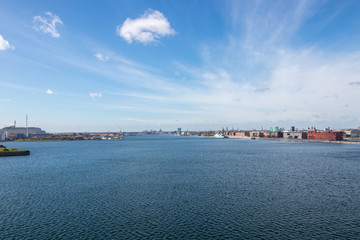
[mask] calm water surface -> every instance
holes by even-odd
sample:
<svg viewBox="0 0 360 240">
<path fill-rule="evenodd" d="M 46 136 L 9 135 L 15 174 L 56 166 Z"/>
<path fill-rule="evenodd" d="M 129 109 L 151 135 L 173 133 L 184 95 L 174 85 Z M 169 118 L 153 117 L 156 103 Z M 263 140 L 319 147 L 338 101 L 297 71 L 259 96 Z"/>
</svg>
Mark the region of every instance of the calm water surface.
<svg viewBox="0 0 360 240">
<path fill-rule="evenodd" d="M 223 139 L 165 136 L 125 137 L 123 141 L 87 141 L 6 143 L 6 147 L 14 147 L 31 150 L 31 156 L 0 158 L 0 239 L 153 239 L 327 239 L 360 239 L 360 145 L 266 141 L 259 140 Z"/>
</svg>

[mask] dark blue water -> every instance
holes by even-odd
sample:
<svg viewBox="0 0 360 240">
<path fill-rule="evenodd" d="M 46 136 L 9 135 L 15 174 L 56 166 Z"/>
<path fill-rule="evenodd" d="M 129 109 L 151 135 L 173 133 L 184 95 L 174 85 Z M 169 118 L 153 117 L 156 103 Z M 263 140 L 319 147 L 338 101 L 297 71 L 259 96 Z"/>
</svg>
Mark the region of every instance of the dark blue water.
<svg viewBox="0 0 360 240">
<path fill-rule="evenodd" d="M 127 137 L 120 141 L 86 141 L 6 143 L 6 147 L 14 147 L 31 150 L 31 156 L 0 158 L 0 239 L 141 239 L 145 238 L 160 239 L 350 239 L 360 239 L 360 145 L 268 141 L 165 136 L 145 136 L 141 137 Z"/>
</svg>

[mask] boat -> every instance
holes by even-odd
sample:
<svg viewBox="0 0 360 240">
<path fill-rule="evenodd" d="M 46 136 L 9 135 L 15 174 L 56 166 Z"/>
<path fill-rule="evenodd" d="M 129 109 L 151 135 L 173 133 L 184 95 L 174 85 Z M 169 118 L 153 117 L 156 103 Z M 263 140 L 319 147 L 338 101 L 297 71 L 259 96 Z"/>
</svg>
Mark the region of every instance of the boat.
<svg viewBox="0 0 360 240">
<path fill-rule="evenodd" d="M 227 138 L 227 136 L 226 136 L 222 133 L 221 132 L 217 132 L 214 136 L 216 138 Z"/>
<path fill-rule="evenodd" d="M 7 148 L 2 145 L 0 145 L 0 157 L 11 156 L 19 156 L 30 155 L 30 151 L 26 150 L 19 150 L 15 148 Z"/>
</svg>

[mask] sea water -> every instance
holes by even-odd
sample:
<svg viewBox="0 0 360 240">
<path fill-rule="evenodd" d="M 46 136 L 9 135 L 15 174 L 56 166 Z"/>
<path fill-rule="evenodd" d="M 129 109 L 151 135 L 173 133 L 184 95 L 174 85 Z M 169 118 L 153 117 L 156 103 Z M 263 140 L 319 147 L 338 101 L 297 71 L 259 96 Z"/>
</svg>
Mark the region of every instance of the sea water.
<svg viewBox="0 0 360 240">
<path fill-rule="evenodd" d="M 360 145 L 235 139 L 222 139 L 195 137 L 182 137 L 167 135 L 142 136 L 126 137 L 122 140 L 88 141 L 19 142 L 3 143 L 8 147 L 31 150 L 31 156 L 0 158 L 0 239 L 360 239 Z"/>
</svg>

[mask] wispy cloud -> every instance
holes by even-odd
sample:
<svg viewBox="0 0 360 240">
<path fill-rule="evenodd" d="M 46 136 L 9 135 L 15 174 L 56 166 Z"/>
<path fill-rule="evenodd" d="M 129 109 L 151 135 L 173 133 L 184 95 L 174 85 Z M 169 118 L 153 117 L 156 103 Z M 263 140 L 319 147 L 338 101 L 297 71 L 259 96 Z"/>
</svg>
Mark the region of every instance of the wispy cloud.
<svg viewBox="0 0 360 240">
<path fill-rule="evenodd" d="M 324 52 L 313 47 L 309 48 L 288 49 L 272 53 L 271 57 L 262 60 L 262 64 L 268 66 L 264 79 L 258 81 L 251 77 L 242 77 L 238 71 L 228 68 L 213 67 L 210 72 L 207 67 L 195 69 L 179 65 L 179 73 L 185 72 L 198 86 L 189 86 L 186 90 L 182 89 L 179 94 L 172 94 L 173 101 L 192 103 L 191 106 L 202 110 L 204 118 L 215 120 L 227 119 L 225 121 L 239 124 L 249 122 L 279 122 L 283 120 L 296 122 L 304 124 L 314 121 L 331 122 L 338 123 L 343 120 L 339 116 L 348 114 L 352 110 L 353 117 L 359 119 L 360 115 L 354 106 L 350 106 L 346 103 L 360 101 L 360 96 L 357 88 L 352 86 L 360 86 L 358 79 L 360 79 L 360 52 L 340 53 Z M 211 59 L 210 66 L 216 66 L 217 59 Z M 323 117 L 314 119 L 315 114 Z"/>
<path fill-rule="evenodd" d="M 256 87 L 255 92 L 260 93 L 262 93 L 272 91 L 267 87 L 263 88 L 257 88 Z"/>
<path fill-rule="evenodd" d="M 128 43 L 132 43 L 133 41 L 137 41 L 145 44 L 153 42 L 162 37 L 175 34 L 175 30 L 170 27 L 170 24 L 164 15 L 160 12 L 156 10 L 148 9 L 140 18 L 134 19 L 127 18 L 122 25 L 117 27 L 117 34 L 125 39 Z"/>
<path fill-rule="evenodd" d="M 300 1 L 297 0 L 285 3 L 281 1 L 275 1 L 271 2 L 259 0 L 260 1 L 249 1 L 244 4 L 235 1 L 231 2 L 231 8 L 233 23 L 236 32 L 239 25 L 244 27 L 245 35 L 242 39 L 244 45 L 250 49 L 266 49 L 269 44 L 279 44 L 284 43 L 289 40 L 296 31 L 301 27 L 303 23 L 316 13 L 316 6 L 320 4 L 315 1 L 304 0 Z"/>
<path fill-rule="evenodd" d="M 100 53 L 98 53 L 94 55 L 97 59 L 103 62 L 105 62 L 109 60 L 109 57 L 104 55 Z"/>
<path fill-rule="evenodd" d="M 356 86 L 360 86 L 360 81 L 356 81 L 358 82 L 350 82 L 349 85 Z"/>
<path fill-rule="evenodd" d="M 0 97 L 0 102 L 11 102 L 11 99 L 7 98 L 3 98 L 2 100 Z"/>
<path fill-rule="evenodd" d="M 102 98 L 102 96 L 103 96 L 101 92 L 97 93 L 89 93 L 89 96 L 93 99 L 91 100 L 95 102 L 98 98 Z"/>
<path fill-rule="evenodd" d="M 148 116 L 155 123 L 161 114 L 163 123 L 180 119 L 184 123 L 202 123 L 206 121 L 216 124 L 256 122 L 307 121 L 340 121 L 338 116 L 352 113 L 354 117 L 360 119 L 355 106 L 347 103 L 359 101 L 358 90 L 360 75 L 360 52 L 336 54 L 330 51 L 323 51 L 320 47 L 311 45 L 291 47 L 290 40 L 313 13 L 311 2 L 304 1 L 292 2 L 286 14 L 279 14 L 279 7 L 267 9 L 267 1 L 256 1 L 257 5 L 247 12 L 242 10 L 237 24 L 246 24 L 243 32 L 230 34 L 227 42 L 205 45 L 200 43 L 200 54 L 204 61 L 196 67 L 184 63 L 174 62 L 172 72 L 176 72 L 177 80 L 164 71 L 126 58 L 107 51 L 106 55 L 100 52 L 94 55 L 100 61 L 110 61 L 106 64 L 94 64 L 92 59 L 67 58 L 62 55 L 55 56 L 70 64 L 101 76 L 101 81 L 111 82 L 112 89 L 107 91 L 88 93 L 93 102 L 98 101 L 105 93 L 106 97 L 96 106 L 106 110 L 115 110 L 122 113 L 129 113 L 123 120 L 145 120 Z M 137 19 L 128 19 L 117 29 L 117 33 L 130 43 L 137 41 L 143 43 L 155 41 L 164 35 L 150 29 L 166 28 L 155 20 L 153 24 L 148 24 L 151 15 L 157 12 L 167 21 L 159 11 L 150 11 Z M 144 32 L 149 32 L 151 38 L 141 38 Z M 186 80 L 178 81 L 181 76 L 186 76 Z M 173 33 L 169 23 L 168 28 Z M 259 15 L 267 18 L 262 19 Z M 157 28 L 156 24 L 162 26 Z"/>
<path fill-rule="evenodd" d="M 210 119 L 220 118 L 235 122 L 258 121 L 269 121 L 278 122 L 282 120 L 308 122 L 318 113 L 329 113 L 321 120 L 339 121 L 339 114 L 345 114 L 352 110 L 356 119 L 360 117 L 353 106 L 343 107 L 350 101 L 360 101 L 360 96 L 353 86 L 359 86 L 360 72 L 357 66 L 360 62 L 360 52 L 346 52 L 338 53 L 330 51 L 324 51 L 318 46 L 305 45 L 292 48 L 291 40 L 311 17 L 315 14 L 321 4 L 310 1 L 295 1 L 283 6 L 270 6 L 268 1 L 253 1 L 246 3 L 252 5 L 245 7 L 233 0 L 232 10 L 234 10 L 234 26 L 243 26 L 243 28 L 234 30 L 227 43 L 207 46 L 200 54 L 205 56 L 203 67 L 195 69 L 184 64 L 177 64 L 179 74 L 186 73 L 191 82 L 202 86 L 197 87 L 193 85 L 186 91 L 181 91 L 181 96 L 173 96 L 179 101 L 192 101 L 193 105 L 203 110 Z M 214 116 L 210 116 L 211 111 L 218 113 Z"/>
<path fill-rule="evenodd" d="M 36 31 L 39 31 L 50 34 L 51 36 L 55 38 L 59 38 L 61 36 L 60 35 L 57 29 L 57 25 L 63 25 L 63 23 L 60 18 L 56 15 L 55 15 L 50 12 L 46 12 L 45 15 L 46 16 L 34 16 L 33 21 L 34 26 L 33 26 Z"/>
<path fill-rule="evenodd" d="M 16 89 L 24 91 L 32 92 L 36 93 L 40 93 L 44 91 L 41 90 L 36 88 L 30 87 L 25 85 L 13 84 L 8 83 L 0 82 L 0 86 L 3 88 L 7 88 Z"/>
<path fill-rule="evenodd" d="M 4 39 L 2 35 L 0 33 L 0 52 L 1 50 L 14 49 L 14 45 L 13 47 L 8 41 Z"/>
</svg>

